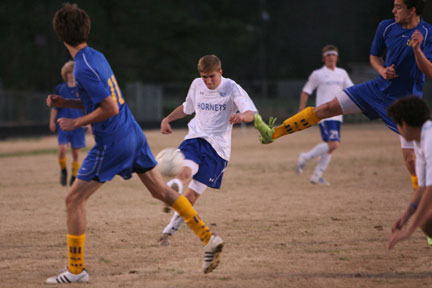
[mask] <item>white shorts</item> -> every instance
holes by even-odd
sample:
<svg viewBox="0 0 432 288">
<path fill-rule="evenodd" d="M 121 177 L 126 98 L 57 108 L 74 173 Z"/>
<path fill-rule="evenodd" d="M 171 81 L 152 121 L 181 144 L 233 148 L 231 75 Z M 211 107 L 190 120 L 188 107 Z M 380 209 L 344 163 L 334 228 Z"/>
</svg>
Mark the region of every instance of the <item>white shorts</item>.
<svg viewBox="0 0 432 288">
<path fill-rule="evenodd" d="M 355 114 L 362 113 L 362 111 L 351 99 L 343 90 L 336 94 L 336 97 L 340 105 L 344 115 L 349 114 Z"/>
<path fill-rule="evenodd" d="M 402 149 L 414 149 L 414 142 L 412 141 L 408 141 L 406 140 L 401 136 L 399 134 L 401 146 Z"/>
</svg>

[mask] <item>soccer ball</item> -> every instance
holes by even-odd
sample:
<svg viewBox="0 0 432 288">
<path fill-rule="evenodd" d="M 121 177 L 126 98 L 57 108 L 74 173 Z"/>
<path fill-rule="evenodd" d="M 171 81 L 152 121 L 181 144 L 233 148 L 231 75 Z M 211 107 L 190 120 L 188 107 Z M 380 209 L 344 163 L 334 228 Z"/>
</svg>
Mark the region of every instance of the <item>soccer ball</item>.
<svg viewBox="0 0 432 288">
<path fill-rule="evenodd" d="M 182 170 L 184 165 L 183 163 L 184 159 L 184 155 L 179 149 L 170 147 L 164 149 L 157 154 L 156 159 L 158 162 L 157 166 L 162 175 L 169 177 L 173 177 L 178 175 Z"/>
</svg>

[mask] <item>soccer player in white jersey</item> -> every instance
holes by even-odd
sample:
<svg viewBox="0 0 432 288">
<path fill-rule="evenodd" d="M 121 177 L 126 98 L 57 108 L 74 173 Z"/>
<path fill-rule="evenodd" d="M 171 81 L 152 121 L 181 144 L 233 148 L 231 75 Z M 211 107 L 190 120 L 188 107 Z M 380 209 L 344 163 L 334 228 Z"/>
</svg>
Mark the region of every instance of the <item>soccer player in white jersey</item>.
<svg viewBox="0 0 432 288">
<path fill-rule="evenodd" d="M 223 174 L 227 166 L 230 157 L 232 128 L 234 124 L 252 122 L 257 109 L 247 93 L 234 81 L 222 76 L 221 62 L 216 55 L 207 55 L 198 60 L 198 71 L 201 77 L 193 80 L 184 103 L 176 108 L 161 121 L 161 134 L 172 134 L 170 122 L 183 118 L 194 113 L 194 117 L 188 124 L 188 133 L 179 147 L 185 156 L 184 168 L 178 176 L 167 183 L 181 193 L 185 185 L 191 181 L 184 195 L 193 206 L 197 200 L 208 187 L 216 189 L 220 188 Z M 169 239 L 185 221 L 175 212 L 170 222 L 163 231 L 162 236 L 159 241 L 161 246 L 167 246 L 171 243 Z"/>
<path fill-rule="evenodd" d="M 430 116 L 430 110 L 424 101 L 418 97 L 410 96 L 398 100 L 388 108 L 388 114 L 395 122 L 400 133 L 403 138 L 408 141 L 414 141 L 414 147 L 416 159 L 416 172 L 418 180 L 418 187 L 405 211 L 392 225 L 392 234 L 389 240 L 388 246 L 390 250 L 395 246 L 397 242 L 407 239 L 413 234 L 417 227 L 420 227 L 428 237 L 432 236 L 432 156 L 432 122 Z M 403 227 L 411 217 L 413 215 L 413 219 L 404 230 Z"/>
<path fill-rule="evenodd" d="M 338 48 L 332 45 L 327 45 L 322 48 L 322 56 L 324 64 L 322 68 L 313 71 L 303 89 L 300 98 L 299 112 L 305 109 L 308 98 L 316 88 L 316 106 L 331 101 L 336 93 L 353 85 L 352 81 L 345 70 L 336 66 L 338 59 Z M 307 152 L 299 154 L 296 169 L 297 173 L 302 174 L 305 164 L 314 158 L 319 157 L 318 162 L 313 174 L 310 179 L 311 183 L 315 184 L 330 185 L 322 176 L 331 161 L 331 153 L 338 148 L 340 141 L 340 126 L 343 118 L 341 114 L 330 118 L 324 119 L 319 122 L 319 126 L 323 143 L 318 144 Z"/>
</svg>

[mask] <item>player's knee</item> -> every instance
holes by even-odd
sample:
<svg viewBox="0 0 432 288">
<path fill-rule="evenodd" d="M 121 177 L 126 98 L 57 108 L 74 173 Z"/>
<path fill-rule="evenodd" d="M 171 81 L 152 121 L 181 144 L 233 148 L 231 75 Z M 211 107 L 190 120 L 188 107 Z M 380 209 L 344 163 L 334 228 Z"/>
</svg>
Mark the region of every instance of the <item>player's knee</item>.
<svg viewBox="0 0 432 288">
<path fill-rule="evenodd" d="M 80 197 L 78 197 L 78 194 L 73 192 L 73 190 L 67 194 L 65 198 L 65 205 L 67 210 L 71 210 L 75 209 L 81 205 L 85 200 Z"/>
<path fill-rule="evenodd" d="M 332 141 L 328 142 L 329 149 L 329 153 L 331 153 L 337 149 L 338 149 L 339 145 L 339 142 L 337 141 Z"/>
</svg>

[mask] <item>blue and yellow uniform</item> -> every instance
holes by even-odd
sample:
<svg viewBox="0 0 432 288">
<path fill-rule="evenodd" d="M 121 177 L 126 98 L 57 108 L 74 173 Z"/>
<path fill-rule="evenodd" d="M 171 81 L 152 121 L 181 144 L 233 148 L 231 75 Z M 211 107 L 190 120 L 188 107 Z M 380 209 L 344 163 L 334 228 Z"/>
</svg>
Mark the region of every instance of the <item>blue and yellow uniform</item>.
<svg viewBox="0 0 432 288">
<path fill-rule="evenodd" d="M 423 93 L 422 91 L 425 80 L 425 76 L 418 68 L 412 46 L 411 39 L 413 33 L 417 30 L 422 34 L 424 38 L 420 46 L 426 58 L 432 61 L 432 26 L 421 19 L 417 27 L 410 29 L 405 29 L 392 18 L 379 23 L 372 45 L 370 54 L 379 57 L 385 56 L 385 67 L 393 65 L 399 77 L 389 80 L 387 80 L 380 76 L 373 80 L 357 85 L 351 87 L 344 90 L 350 98 L 362 111 L 369 119 L 374 119 L 381 118 L 390 129 L 398 133 L 395 123 L 387 116 L 386 109 L 395 101 L 400 98 L 411 95 L 422 97 Z"/>
<path fill-rule="evenodd" d="M 76 129 L 72 131 L 63 131 L 57 123 L 58 139 L 58 143 L 59 145 L 71 143 L 71 148 L 76 149 L 82 148 L 86 146 L 85 139 L 85 128 L 81 127 Z M 61 96 L 66 99 L 79 99 L 78 89 L 76 86 L 72 87 L 69 87 L 66 82 L 64 82 L 56 86 L 56 94 Z M 69 118 L 74 119 L 83 116 L 83 111 L 78 109 L 66 108 L 57 108 L 53 107 L 57 110 L 57 119 L 62 118 Z"/>
<path fill-rule="evenodd" d="M 87 181 L 95 180 L 103 183 L 112 179 L 115 175 L 119 175 L 125 179 L 131 178 L 133 172 L 143 173 L 155 167 L 157 163 L 154 158 L 148 144 L 145 136 L 126 104 L 110 65 L 102 53 L 86 46 L 75 55 L 74 76 L 76 80 L 79 95 L 86 113 L 90 113 L 99 107 L 99 103 L 107 97 L 112 97 L 119 107 L 119 113 L 111 118 L 91 124 L 96 144 L 89 152 L 78 172 L 77 178 Z"/>
</svg>

